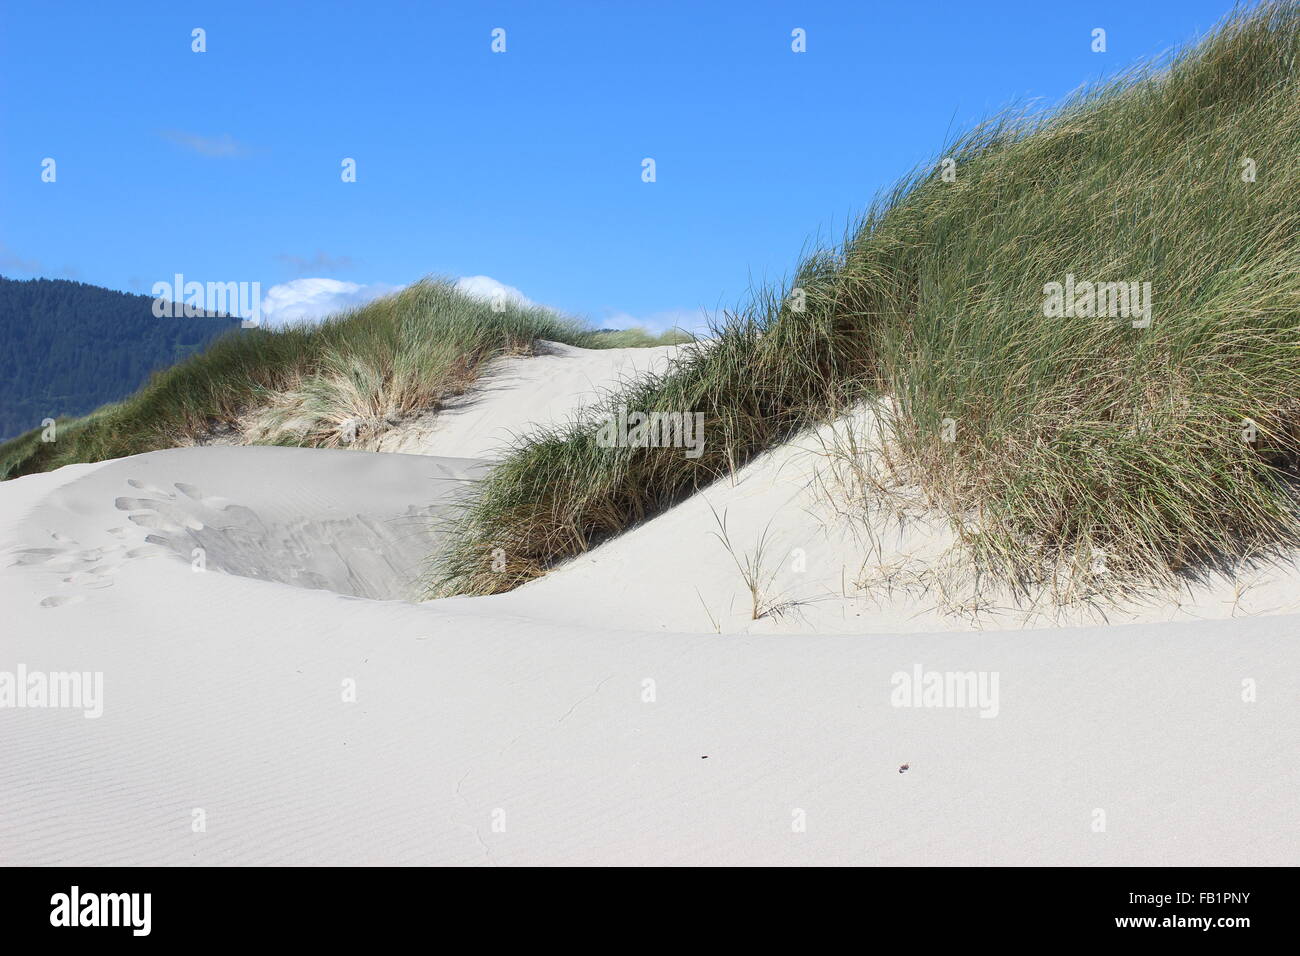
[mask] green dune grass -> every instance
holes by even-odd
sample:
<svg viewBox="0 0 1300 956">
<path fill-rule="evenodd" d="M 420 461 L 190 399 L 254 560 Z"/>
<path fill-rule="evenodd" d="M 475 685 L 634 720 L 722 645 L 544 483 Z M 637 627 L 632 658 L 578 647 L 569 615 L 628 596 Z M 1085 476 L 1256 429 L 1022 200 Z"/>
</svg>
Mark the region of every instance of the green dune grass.
<svg viewBox="0 0 1300 956">
<path fill-rule="evenodd" d="M 80 462 L 92 462 L 170 447 L 243 419 L 249 441 L 296 445 L 365 447 L 367 440 L 408 414 L 437 408 L 442 399 L 466 390 L 486 362 L 501 355 L 528 352 L 539 339 L 592 348 L 669 344 L 690 339 L 676 331 L 655 337 L 639 329 L 605 333 L 547 309 L 506 303 L 502 312 L 443 281 L 424 280 L 393 294 L 317 324 L 304 323 L 277 330 L 238 329 L 215 341 L 202 353 L 159 373 L 135 395 L 81 417 L 56 422 L 53 442 L 44 441 L 39 428 L 0 445 L 0 478 L 9 478 Z"/>
<path fill-rule="evenodd" d="M 1293 488 L 1300 437 L 1300 176 L 1300 7 L 1289 1 L 1238 12 L 1200 43 L 1076 96 L 1049 113 L 1010 112 L 969 132 L 875 203 L 839 248 L 809 256 L 785 285 L 757 292 L 745 307 L 717 318 L 710 343 L 692 346 L 668 373 L 625 388 L 579 421 L 526 435 L 465 503 L 453 528 L 454 547 L 437 558 L 431 594 L 507 591 L 675 503 L 813 423 L 833 418 L 854 402 L 884 395 L 896 464 L 950 518 L 970 558 L 1006 583 L 1025 586 L 1104 565 L 1106 589 L 1147 585 L 1295 545 L 1298 529 Z M 640 411 L 704 412 L 707 448 L 693 460 L 676 448 L 604 448 L 595 441 L 599 420 L 619 405 Z M 1122 283 L 1137 296 L 1122 310 L 1117 287 L 1104 285 L 1100 310 L 1081 283 Z M 1063 302 L 1053 283 L 1071 287 L 1079 299 Z"/>
</svg>

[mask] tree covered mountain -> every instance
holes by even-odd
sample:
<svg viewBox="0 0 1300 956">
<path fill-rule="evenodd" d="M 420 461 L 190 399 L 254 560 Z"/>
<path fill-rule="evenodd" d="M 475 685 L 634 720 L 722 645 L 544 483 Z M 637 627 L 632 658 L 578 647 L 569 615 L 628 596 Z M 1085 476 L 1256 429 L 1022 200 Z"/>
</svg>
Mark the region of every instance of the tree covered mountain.
<svg viewBox="0 0 1300 956">
<path fill-rule="evenodd" d="M 232 318 L 155 318 L 152 298 L 67 280 L 36 279 L 21 281 L 0 277 L 0 441 L 39 426 L 43 419 L 84 414 L 105 403 L 122 399 L 143 385 L 151 374 L 200 350 L 212 340 L 240 323 Z"/>
</svg>

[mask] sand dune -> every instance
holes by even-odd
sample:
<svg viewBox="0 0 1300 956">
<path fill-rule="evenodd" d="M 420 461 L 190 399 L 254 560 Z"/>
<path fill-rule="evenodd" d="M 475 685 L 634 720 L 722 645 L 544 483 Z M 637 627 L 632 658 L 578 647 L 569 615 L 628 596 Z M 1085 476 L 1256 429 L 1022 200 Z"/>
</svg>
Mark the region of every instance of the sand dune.
<svg viewBox="0 0 1300 956">
<path fill-rule="evenodd" d="M 505 432 L 562 417 L 632 366 L 630 358 L 573 349 L 509 363 L 454 414 L 391 440 L 421 455 L 256 447 L 179 448 L 0 484 L 0 590 L 6 613 L 0 673 L 102 672 L 102 716 L 87 719 L 78 708 L 0 708 L 0 864 L 520 863 L 1291 864 L 1300 850 L 1294 819 L 1300 678 L 1289 571 L 1265 573 L 1251 607 L 1208 587 L 1170 610 L 1129 609 L 1126 625 L 1028 629 L 1025 614 L 972 621 L 919 586 L 869 599 L 843 583 L 863 570 L 861 533 L 836 524 L 814 479 L 826 443 L 807 435 L 646 525 L 507 596 L 413 603 L 425 559 L 438 545 L 436 522 L 465 482 L 482 473 Z M 779 565 L 770 596 L 786 608 L 755 621 L 734 564 L 712 532 L 725 511 L 732 540 L 749 548 L 766 529 Z M 911 522 L 871 546 L 874 563 L 935 558 L 945 546 L 941 527 Z M 931 675 L 970 675 L 979 695 L 930 707 L 920 686 Z"/>
<path fill-rule="evenodd" d="M 552 342 L 540 342 L 537 355 L 512 357 L 494 362 L 468 395 L 452 400 L 448 406 L 387 433 L 379 441 L 375 450 L 468 458 L 496 458 L 512 438 L 534 426 L 561 424 L 578 408 L 594 402 L 601 392 L 647 373 L 663 372 L 680 349 L 676 346 L 589 350 Z"/>
</svg>

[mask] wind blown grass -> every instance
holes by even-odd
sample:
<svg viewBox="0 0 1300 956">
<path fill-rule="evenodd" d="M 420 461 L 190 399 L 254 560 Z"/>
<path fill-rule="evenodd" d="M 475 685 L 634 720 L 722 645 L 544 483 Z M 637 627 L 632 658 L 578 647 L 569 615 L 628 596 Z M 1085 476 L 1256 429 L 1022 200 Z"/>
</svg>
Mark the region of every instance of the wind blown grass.
<svg viewBox="0 0 1300 956">
<path fill-rule="evenodd" d="M 494 593 L 514 587 L 683 499 L 809 425 L 835 417 L 856 400 L 889 396 L 891 457 L 951 521 L 972 560 L 1014 587 L 1074 576 L 1114 590 L 1143 586 L 1292 547 L 1300 540 L 1293 489 L 1300 457 L 1300 116 L 1300 6 L 1280 1 L 1235 13 L 1199 44 L 1076 95 L 1054 111 L 1006 113 L 960 137 L 937 161 L 910 174 L 874 204 L 839 248 L 809 256 L 786 285 L 757 292 L 749 305 L 718 318 L 710 342 L 695 345 L 664 375 L 632 384 L 570 425 L 530 433 L 464 503 L 449 552 L 438 557 L 430 593 Z M 707 445 L 698 460 L 665 448 L 601 448 L 593 440 L 598 422 L 618 406 L 649 412 L 705 412 Z M 1044 305 L 1050 282 L 1150 283 L 1151 322 L 1144 326 L 1123 315 L 1055 315 Z"/>
<path fill-rule="evenodd" d="M 508 301 L 500 311 L 444 281 L 424 280 L 388 296 L 315 324 L 303 323 L 276 330 L 252 329 L 232 331 L 198 355 L 155 375 L 139 393 L 80 418 L 56 422 L 55 442 L 42 442 L 40 428 L 0 445 L 0 478 L 8 478 L 79 462 L 99 461 L 169 447 L 247 420 L 246 442 L 364 448 L 371 439 L 412 413 L 436 409 L 444 399 L 468 389 L 486 362 L 502 355 L 528 353 L 539 339 L 590 348 L 618 347 L 623 341 L 654 339 L 639 329 L 604 335 L 580 321 L 540 307 L 524 307 Z"/>
</svg>

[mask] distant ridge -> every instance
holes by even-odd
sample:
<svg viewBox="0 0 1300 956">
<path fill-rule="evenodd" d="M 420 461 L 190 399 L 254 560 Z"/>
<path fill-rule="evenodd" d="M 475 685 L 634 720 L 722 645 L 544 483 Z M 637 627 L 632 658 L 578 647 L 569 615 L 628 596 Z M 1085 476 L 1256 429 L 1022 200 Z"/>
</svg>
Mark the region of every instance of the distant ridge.
<svg viewBox="0 0 1300 956">
<path fill-rule="evenodd" d="M 101 405 L 131 395 L 154 373 L 196 352 L 239 323 L 234 318 L 154 318 L 152 297 L 126 293 L 80 282 L 58 279 L 16 280 L 0 276 L 0 441 L 39 426 L 44 418 L 81 415 Z"/>
</svg>

